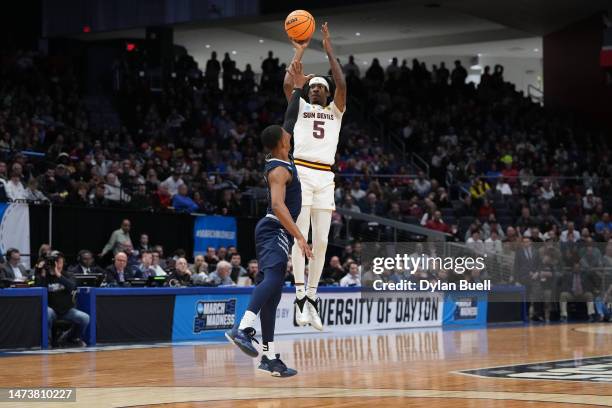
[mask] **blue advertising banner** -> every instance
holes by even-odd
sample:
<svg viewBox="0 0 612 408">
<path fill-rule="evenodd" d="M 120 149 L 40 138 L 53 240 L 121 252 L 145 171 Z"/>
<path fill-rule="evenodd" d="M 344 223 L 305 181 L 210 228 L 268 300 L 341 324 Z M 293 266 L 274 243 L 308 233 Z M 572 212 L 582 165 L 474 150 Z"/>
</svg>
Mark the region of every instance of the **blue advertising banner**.
<svg viewBox="0 0 612 408">
<path fill-rule="evenodd" d="M 250 293 L 227 293 L 225 294 L 177 295 L 175 301 L 172 334 L 172 341 L 197 340 L 219 338 L 224 331 L 231 328 L 236 320 L 242 316 L 248 305 Z"/>
<path fill-rule="evenodd" d="M 237 245 L 237 234 L 236 219 L 233 217 L 217 216 L 197 216 L 194 225 L 194 255 L 205 254 L 207 247 L 211 246 L 215 248 L 233 246 Z"/>
<path fill-rule="evenodd" d="M 484 292 L 447 292 L 445 296 L 443 312 L 443 326 L 455 325 L 480 326 L 485 326 L 487 322 L 487 294 Z"/>
</svg>

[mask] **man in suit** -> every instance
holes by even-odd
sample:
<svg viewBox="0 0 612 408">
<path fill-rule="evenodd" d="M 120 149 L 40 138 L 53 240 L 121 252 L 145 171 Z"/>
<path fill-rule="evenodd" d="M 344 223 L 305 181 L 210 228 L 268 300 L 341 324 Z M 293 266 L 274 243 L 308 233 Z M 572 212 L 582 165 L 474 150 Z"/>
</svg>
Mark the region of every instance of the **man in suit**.
<svg viewBox="0 0 612 408">
<path fill-rule="evenodd" d="M 123 252 L 119 252 L 114 256 L 113 265 L 107 268 L 104 282 L 109 286 L 123 286 L 130 279 L 143 277 L 137 269 L 129 269 L 127 265 L 128 261 L 127 255 Z"/>
<path fill-rule="evenodd" d="M 572 266 L 572 271 L 562 276 L 559 283 L 560 297 L 560 321 L 567 322 L 568 315 L 567 310 L 567 303 L 571 301 L 582 301 L 586 302 L 590 322 L 594 322 L 596 317 L 594 303 L 594 295 L 600 287 L 599 277 L 595 272 L 588 269 L 584 269 L 581 265 L 580 261 L 576 260 Z"/>
<path fill-rule="evenodd" d="M 531 238 L 527 237 L 523 237 L 521 243 L 521 247 L 516 250 L 514 260 L 514 279 L 516 283 L 525 286 L 527 293 L 528 300 L 531 304 L 529 310 L 529 314 L 532 319 L 536 321 L 540 321 L 544 320 L 544 304 L 542 300 L 544 299 L 544 285 L 548 280 L 553 278 L 548 271 L 542 271 L 542 263 L 538 252 L 533 246 Z"/>
<path fill-rule="evenodd" d="M 94 257 L 92 252 L 88 250 L 81 250 L 77 255 L 77 264 L 70 268 L 69 272 L 72 274 L 105 274 L 104 270 L 98 266 L 94 264 Z"/>
<path fill-rule="evenodd" d="M 31 276 L 31 272 L 26 269 L 24 265 L 20 263 L 21 259 L 19 249 L 11 248 L 6 251 L 6 258 L 7 262 L 1 266 L 0 271 L 0 280 L 9 280 L 15 282 L 24 282 L 28 280 Z"/>
</svg>

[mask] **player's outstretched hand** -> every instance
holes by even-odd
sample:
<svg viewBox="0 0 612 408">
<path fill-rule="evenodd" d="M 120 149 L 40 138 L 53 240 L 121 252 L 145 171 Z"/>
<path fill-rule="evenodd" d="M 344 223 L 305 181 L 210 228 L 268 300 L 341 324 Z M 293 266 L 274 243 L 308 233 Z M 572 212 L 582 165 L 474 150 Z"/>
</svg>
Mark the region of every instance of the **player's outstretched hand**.
<svg viewBox="0 0 612 408">
<path fill-rule="evenodd" d="M 297 243 L 302 252 L 302 253 L 306 258 L 311 259 L 313 258 L 312 250 L 304 238 L 303 237 L 299 239 L 297 239 Z"/>
<path fill-rule="evenodd" d="M 330 39 L 330 35 L 327 22 L 326 22 L 322 25 L 321 30 L 321 31 L 323 35 L 323 41 L 329 41 Z"/>
<path fill-rule="evenodd" d="M 307 48 L 310 42 L 310 39 L 303 41 L 299 42 L 295 40 L 290 38 L 290 41 L 294 47 L 295 48 L 299 50 L 303 50 Z"/>
<path fill-rule="evenodd" d="M 303 72 L 303 66 L 301 61 L 294 61 L 289 65 L 288 71 L 292 78 L 294 84 L 294 88 L 303 88 L 304 86 L 314 75 L 311 74 L 306 76 Z"/>
</svg>

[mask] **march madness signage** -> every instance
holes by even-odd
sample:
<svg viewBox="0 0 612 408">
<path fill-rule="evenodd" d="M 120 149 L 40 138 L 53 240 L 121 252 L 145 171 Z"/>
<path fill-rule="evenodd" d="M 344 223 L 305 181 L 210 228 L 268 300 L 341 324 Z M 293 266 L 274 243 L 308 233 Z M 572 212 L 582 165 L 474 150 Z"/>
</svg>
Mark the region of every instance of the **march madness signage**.
<svg viewBox="0 0 612 408">
<path fill-rule="evenodd" d="M 236 299 L 229 299 L 231 300 L 209 301 L 198 301 L 196 304 L 196 314 L 194 318 L 193 332 L 197 333 L 208 330 L 230 329 L 234 325 L 236 308 Z"/>
<path fill-rule="evenodd" d="M 370 297 L 362 296 L 360 292 L 342 292 L 338 293 L 322 292 L 319 296 L 319 312 L 326 332 L 352 331 L 362 329 L 378 329 L 424 327 L 430 327 L 441 326 L 442 320 L 443 296 L 438 293 L 408 293 L 398 297 Z M 299 327 L 295 321 L 293 302 L 295 298 L 295 293 L 283 293 L 282 297 L 277 310 L 276 329 L 276 334 L 285 334 L 305 332 L 310 332 L 314 329 L 308 327 Z"/>
</svg>

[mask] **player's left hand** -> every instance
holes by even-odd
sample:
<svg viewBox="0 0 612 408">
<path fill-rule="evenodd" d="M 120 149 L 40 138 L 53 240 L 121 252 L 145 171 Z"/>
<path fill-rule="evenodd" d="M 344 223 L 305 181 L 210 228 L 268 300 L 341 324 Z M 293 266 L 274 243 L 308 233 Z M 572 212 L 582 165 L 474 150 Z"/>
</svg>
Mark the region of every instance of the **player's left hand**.
<svg viewBox="0 0 612 408">
<path fill-rule="evenodd" d="M 329 41 L 330 39 L 330 35 L 327 22 L 326 22 L 322 25 L 321 30 L 321 31 L 323 35 L 323 41 Z"/>
</svg>

